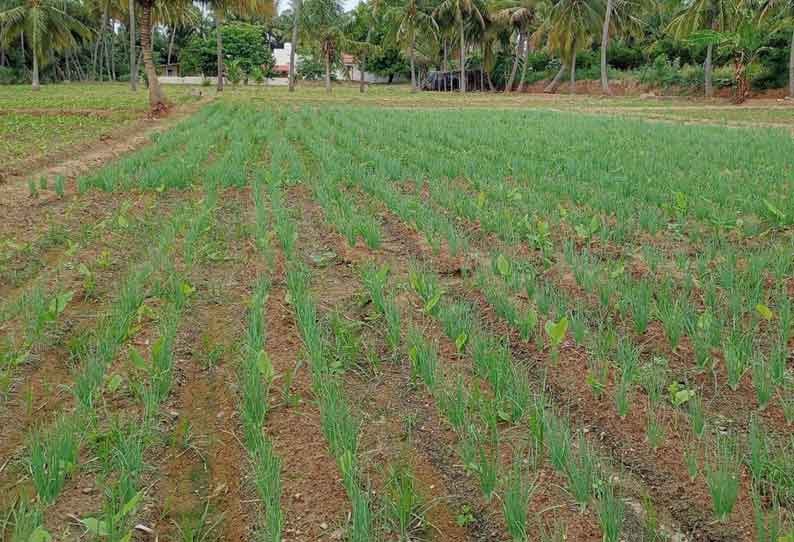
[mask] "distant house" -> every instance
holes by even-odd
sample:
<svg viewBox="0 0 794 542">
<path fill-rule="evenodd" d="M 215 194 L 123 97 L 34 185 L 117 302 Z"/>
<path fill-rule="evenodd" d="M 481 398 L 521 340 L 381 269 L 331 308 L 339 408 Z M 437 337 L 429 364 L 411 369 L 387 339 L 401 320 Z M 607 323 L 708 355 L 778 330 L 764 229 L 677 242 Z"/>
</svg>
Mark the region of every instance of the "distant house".
<svg viewBox="0 0 794 542">
<path fill-rule="evenodd" d="M 283 48 L 274 48 L 272 52 L 275 60 L 275 64 L 273 68 L 276 77 L 287 77 L 289 73 L 290 61 L 290 55 L 292 47 L 290 42 L 288 42 L 283 44 Z"/>
<path fill-rule="evenodd" d="M 336 79 L 352 81 L 359 81 L 361 76 L 356 58 L 353 54 L 342 53 L 342 67 L 336 71 Z M 289 72 L 290 62 L 291 43 L 285 42 L 282 48 L 275 48 L 272 50 L 275 60 L 275 64 L 273 70 L 277 77 L 287 77 Z M 364 72 L 364 78 L 367 83 L 390 83 L 389 78 L 377 75 L 369 72 Z M 398 76 L 393 78 L 393 82 L 401 82 L 407 79 L 404 77 Z"/>
</svg>

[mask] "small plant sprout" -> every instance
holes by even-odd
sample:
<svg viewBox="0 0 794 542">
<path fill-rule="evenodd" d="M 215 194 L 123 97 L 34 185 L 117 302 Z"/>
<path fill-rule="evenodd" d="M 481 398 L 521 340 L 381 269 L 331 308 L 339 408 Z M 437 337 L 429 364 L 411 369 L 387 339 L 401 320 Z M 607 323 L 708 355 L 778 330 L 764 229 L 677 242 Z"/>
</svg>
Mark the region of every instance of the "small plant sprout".
<svg viewBox="0 0 794 542">
<path fill-rule="evenodd" d="M 655 452 L 663 443 L 666 436 L 664 426 L 660 419 L 660 414 L 652 406 L 648 410 L 646 430 L 646 438 L 649 445 Z"/>
<path fill-rule="evenodd" d="M 39 193 L 38 188 L 34 179 L 30 178 L 28 181 L 29 194 L 31 199 L 36 199 L 39 197 Z"/>
<path fill-rule="evenodd" d="M 568 488 L 576 501 L 583 511 L 592 498 L 594 485 L 597 474 L 597 460 L 595 452 L 588 443 L 583 433 L 579 433 L 577 440 L 577 446 L 570 455 L 566 467 L 566 472 L 568 479 Z"/>
<path fill-rule="evenodd" d="M 58 198 L 62 199 L 65 195 L 65 179 L 63 175 L 57 175 L 54 180 L 54 190 Z"/>
<path fill-rule="evenodd" d="M 559 321 L 555 322 L 550 320 L 545 323 L 545 331 L 551 343 L 551 354 L 553 363 L 556 363 L 559 358 L 559 352 L 560 346 L 567 332 L 569 323 L 567 317 L 562 317 Z"/>
<path fill-rule="evenodd" d="M 698 475 L 700 467 L 699 466 L 700 459 L 699 458 L 700 452 L 699 443 L 696 439 L 686 439 L 686 443 L 684 448 L 683 457 L 691 483 L 694 482 Z"/>
</svg>

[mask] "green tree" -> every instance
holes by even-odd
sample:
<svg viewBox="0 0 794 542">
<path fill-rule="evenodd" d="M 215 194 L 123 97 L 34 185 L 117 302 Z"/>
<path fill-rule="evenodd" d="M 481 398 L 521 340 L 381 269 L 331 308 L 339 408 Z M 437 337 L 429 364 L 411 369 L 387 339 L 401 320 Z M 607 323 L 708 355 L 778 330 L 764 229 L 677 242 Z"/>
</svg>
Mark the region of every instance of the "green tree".
<svg viewBox="0 0 794 542">
<path fill-rule="evenodd" d="M 526 73 L 527 66 L 529 62 L 528 57 L 531 49 L 529 43 L 528 34 L 530 26 L 533 21 L 535 8 L 537 0 L 500 0 L 495 3 L 494 8 L 493 19 L 498 22 L 507 26 L 517 34 L 516 52 L 508 81 L 505 88 L 507 93 L 512 92 L 521 53 L 524 53 L 521 81 L 522 86 Z"/>
<path fill-rule="evenodd" d="M 339 48 L 346 40 L 344 29 L 346 22 L 341 3 L 337 0 L 307 0 L 302 3 L 301 16 L 301 28 L 304 34 L 305 40 L 312 44 L 319 56 L 323 59 L 324 64 L 326 92 L 331 92 L 331 69 L 333 59 L 340 53 Z"/>
<path fill-rule="evenodd" d="M 548 34 L 548 44 L 550 49 L 558 53 L 560 57 L 570 68 L 570 93 L 575 94 L 575 82 L 576 58 L 577 52 L 589 47 L 595 34 L 600 26 L 604 10 L 601 0 L 558 0 L 552 7 L 550 17 L 550 28 Z"/>
<path fill-rule="evenodd" d="M 647 2 L 640 0 L 606 0 L 605 10 L 603 20 L 600 53 L 600 69 L 602 92 L 610 95 L 608 76 L 608 51 L 610 34 L 617 32 L 623 32 L 629 34 L 641 35 L 640 29 L 643 23 L 638 17 Z"/>
<path fill-rule="evenodd" d="M 216 36 L 217 80 L 217 91 L 223 91 L 224 58 L 223 47 L 223 36 L 222 27 L 225 19 L 229 14 L 244 15 L 257 15 L 270 18 L 275 10 L 275 6 L 274 2 L 253 0 L 201 0 L 201 3 L 207 7 L 212 11 L 216 26 Z"/>
<path fill-rule="evenodd" d="M 393 0 L 388 3 L 384 3 L 384 17 L 390 24 L 393 29 L 393 39 L 402 49 L 407 51 L 410 65 L 412 93 L 418 90 L 416 71 L 416 55 L 417 37 L 420 32 L 433 33 L 438 29 L 438 25 L 420 0 Z"/>
<path fill-rule="evenodd" d="M 472 19 L 482 27 L 485 28 L 485 21 L 480 7 L 475 0 L 442 0 L 434 11 L 434 17 L 438 20 L 439 17 L 444 17 L 448 21 L 452 20 L 457 28 L 459 40 L 460 70 L 460 91 L 466 93 L 466 37 L 465 24 L 468 19 Z"/>
<path fill-rule="evenodd" d="M 29 47 L 32 61 L 32 88 L 37 91 L 40 87 L 39 74 L 40 65 L 46 62 L 52 51 L 76 46 L 79 41 L 87 40 L 92 32 L 77 19 L 74 13 L 79 7 L 71 0 L 6 0 L 0 3 L 0 42 L 7 46 L 13 41 L 24 36 L 25 44 Z"/>
<path fill-rule="evenodd" d="M 694 0 L 685 4 L 678 12 L 668 27 L 674 34 L 676 38 L 688 38 L 699 32 L 708 31 L 720 32 L 729 29 L 736 14 L 736 0 Z M 706 42 L 707 50 L 704 64 L 705 80 L 705 94 L 707 98 L 713 96 L 713 51 L 717 41 L 710 39 L 700 38 L 699 42 Z"/>
</svg>

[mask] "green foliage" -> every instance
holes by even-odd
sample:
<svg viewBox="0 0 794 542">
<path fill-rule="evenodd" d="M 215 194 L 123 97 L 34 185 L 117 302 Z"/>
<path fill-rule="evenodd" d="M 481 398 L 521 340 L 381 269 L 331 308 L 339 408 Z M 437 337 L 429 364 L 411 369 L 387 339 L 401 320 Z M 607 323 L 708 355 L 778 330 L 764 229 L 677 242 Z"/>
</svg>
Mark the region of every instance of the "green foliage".
<svg viewBox="0 0 794 542">
<path fill-rule="evenodd" d="M 232 64 L 237 67 L 239 75 L 239 81 L 256 68 L 266 76 L 270 74 L 275 63 L 267 36 L 267 30 L 265 26 L 238 21 L 225 22 L 221 27 L 221 31 L 226 69 L 230 72 Z M 180 57 L 180 66 L 183 74 L 204 74 L 208 76 L 215 76 L 217 71 L 216 38 L 214 31 L 205 37 L 194 34 L 182 49 Z M 232 74 L 228 73 L 230 80 Z"/>
</svg>

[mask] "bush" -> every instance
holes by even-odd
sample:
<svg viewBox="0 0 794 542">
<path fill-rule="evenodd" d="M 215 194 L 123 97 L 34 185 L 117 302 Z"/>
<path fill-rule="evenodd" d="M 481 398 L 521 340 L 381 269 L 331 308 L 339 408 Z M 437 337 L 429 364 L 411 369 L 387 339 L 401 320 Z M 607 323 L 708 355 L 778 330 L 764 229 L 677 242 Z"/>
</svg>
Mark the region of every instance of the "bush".
<svg viewBox="0 0 794 542">
<path fill-rule="evenodd" d="M 17 70 L 13 68 L 9 67 L 0 67 L 0 84 L 19 84 L 27 82 L 25 77 Z"/>
<path fill-rule="evenodd" d="M 302 57 L 298 60 L 297 67 L 297 74 L 299 78 L 306 80 L 323 80 L 325 76 L 325 65 L 323 60 L 312 53 Z M 336 62 L 333 62 L 331 68 L 331 79 L 336 80 L 335 66 Z"/>
<path fill-rule="evenodd" d="M 270 74 L 275 62 L 267 37 L 267 32 L 265 26 L 239 22 L 230 22 L 222 27 L 223 51 L 227 66 L 234 61 L 238 62 L 243 73 L 250 73 L 254 67 L 259 67 L 266 75 Z M 182 49 L 180 55 L 181 68 L 184 74 L 196 74 L 217 75 L 216 36 L 214 32 L 206 37 L 194 35 Z"/>
</svg>

